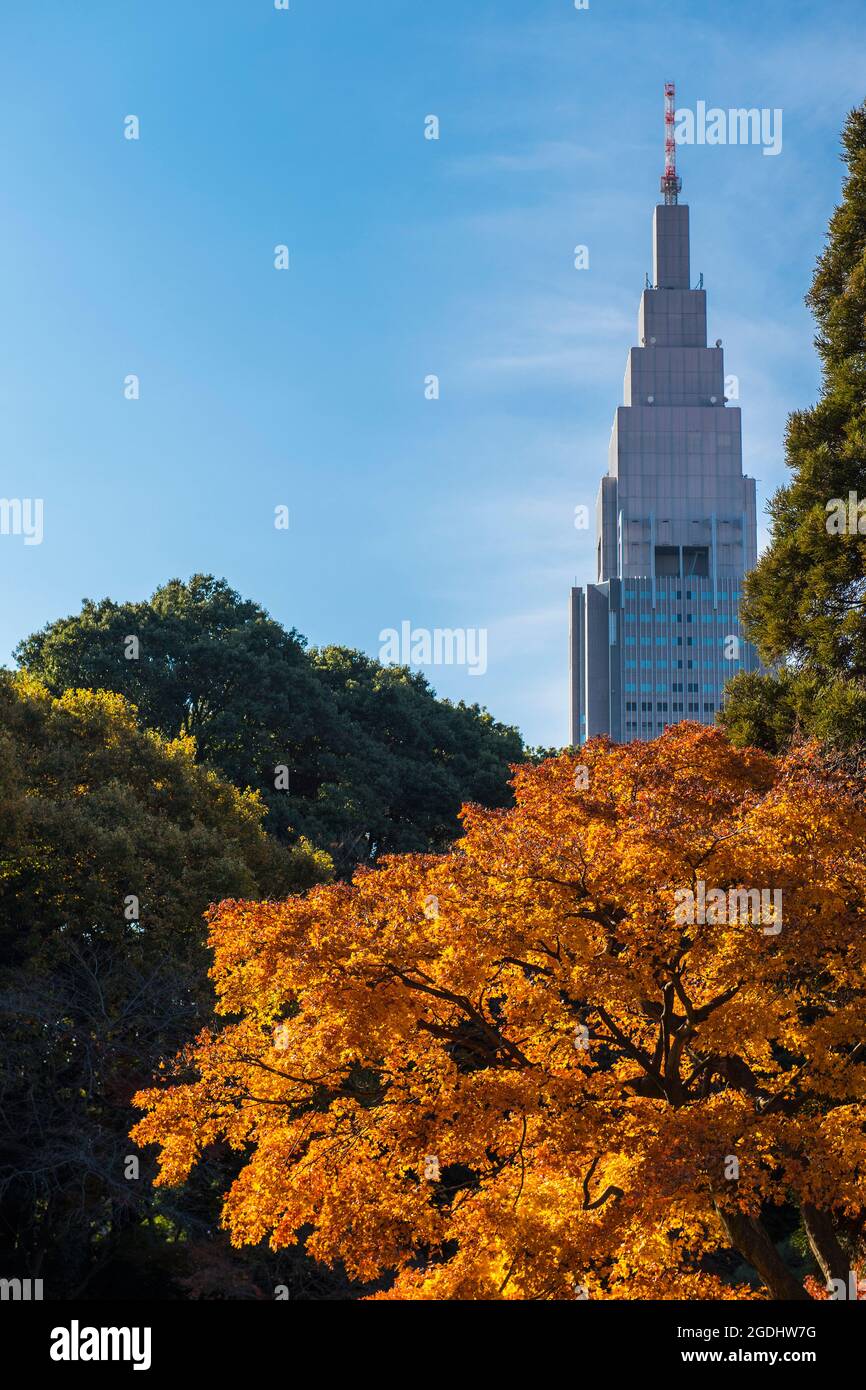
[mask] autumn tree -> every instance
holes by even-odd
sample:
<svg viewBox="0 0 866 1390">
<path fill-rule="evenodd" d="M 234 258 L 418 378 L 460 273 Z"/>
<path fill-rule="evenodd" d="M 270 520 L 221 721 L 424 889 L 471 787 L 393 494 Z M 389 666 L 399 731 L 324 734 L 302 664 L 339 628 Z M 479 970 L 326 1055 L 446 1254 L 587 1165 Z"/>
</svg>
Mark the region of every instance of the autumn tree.
<svg viewBox="0 0 866 1390">
<path fill-rule="evenodd" d="M 267 827 L 280 838 L 307 839 L 327 850 L 342 875 L 383 853 L 445 850 L 459 832 L 458 810 L 465 799 L 500 806 L 509 801 L 508 766 L 522 755 L 518 731 L 497 722 L 480 707 L 438 699 L 421 671 L 385 666 L 359 652 L 332 646 L 310 650 L 301 633 L 284 627 L 258 604 L 239 595 L 223 580 L 196 574 L 189 581 L 171 580 L 144 602 L 85 601 L 79 613 L 50 623 L 18 644 L 16 660 L 58 696 L 69 688 L 105 689 L 125 695 L 137 708 L 141 725 L 173 738 L 192 735 L 197 759 L 216 768 L 236 786 L 257 788 L 268 809 Z"/>
<path fill-rule="evenodd" d="M 72 690 L 56 699 L 30 677 L 0 674 L 0 1257 L 4 1273 L 43 1278 L 49 1298 L 84 1293 L 154 1217 L 148 1185 L 128 1163 L 132 1095 L 150 1075 L 160 1056 L 174 1049 L 209 1017 L 204 909 L 226 893 L 281 897 L 329 877 L 328 858 L 304 845 L 289 851 L 261 828 L 265 809 L 256 793 L 241 792 L 195 762 L 191 739 L 171 741 L 140 729 L 135 710 L 120 695 Z"/>
<path fill-rule="evenodd" d="M 681 723 L 652 744 L 603 742 L 516 771 L 514 810 L 464 809 L 465 836 L 446 856 L 401 856 L 283 904 L 226 901 L 210 914 L 218 1020 L 182 1053 L 162 1081 L 135 1098 L 145 1114 L 133 1133 L 139 1145 L 159 1144 L 162 1186 L 182 1182 L 218 1141 L 232 1145 L 242 1169 L 225 1196 L 223 1219 L 236 1245 L 268 1239 L 279 1250 L 308 1230 L 307 1251 L 325 1263 L 341 1259 L 354 1279 L 385 1282 L 377 1297 L 436 1299 L 810 1298 L 803 1279 L 844 1279 L 861 1258 L 866 1206 L 866 1056 L 863 1037 L 866 888 L 866 819 L 859 794 L 810 747 L 779 761 L 755 749 L 736 751 L 719 731 Z M 785 1221 L 798 1225 L 815 1263 L 798 1268 L 779 1238 Z"/>
</svg>

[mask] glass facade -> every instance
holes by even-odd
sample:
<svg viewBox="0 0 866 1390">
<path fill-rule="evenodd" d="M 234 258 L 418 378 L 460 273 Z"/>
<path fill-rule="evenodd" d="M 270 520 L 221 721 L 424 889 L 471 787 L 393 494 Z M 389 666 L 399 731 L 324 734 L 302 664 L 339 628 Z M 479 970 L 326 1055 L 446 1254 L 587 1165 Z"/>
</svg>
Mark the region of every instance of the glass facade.
<svg viewBox="0 0 866 1390">
<path fill-rule="evenodd" d="M 621 741 L 654 738 L 675 721 L 686 719 L 712 723 L 722 703 L 724 683 L 737 671 L 754 668 L 754 653 L 743 637 L 739 619 L 740 590 L 732 580 L 724 581 L 714 590 L 705 577 L 693 577 L 687 581 L 667 576 L 655 579 L 635 579 L 623 584 L 619 593 L 620 609 L 612 608 L 624 650 L 620 706 L 611 710 L 611 735 Z M 640 656 L 629 656 L 630 649 L 641 647 Z"/>
</svg>

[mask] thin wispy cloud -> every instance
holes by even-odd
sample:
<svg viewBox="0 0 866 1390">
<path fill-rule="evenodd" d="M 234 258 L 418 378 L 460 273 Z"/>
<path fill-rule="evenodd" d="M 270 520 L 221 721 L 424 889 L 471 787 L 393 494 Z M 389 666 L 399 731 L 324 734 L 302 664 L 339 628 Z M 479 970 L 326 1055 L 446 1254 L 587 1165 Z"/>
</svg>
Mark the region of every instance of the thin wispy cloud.
<svg viewBox="0 0 866 1390">
<path fill-rule="evenodd" d="M 598 151 L 567 140 L 547 140 L 525 148 L 506 151 L 490 151 L 449 160 L 448 170 L 456 175 L 476 177 L 482 174 L 497 176 L 512 174 L 566 173 L 578 170 L 600 158 Z"/>
</svg>

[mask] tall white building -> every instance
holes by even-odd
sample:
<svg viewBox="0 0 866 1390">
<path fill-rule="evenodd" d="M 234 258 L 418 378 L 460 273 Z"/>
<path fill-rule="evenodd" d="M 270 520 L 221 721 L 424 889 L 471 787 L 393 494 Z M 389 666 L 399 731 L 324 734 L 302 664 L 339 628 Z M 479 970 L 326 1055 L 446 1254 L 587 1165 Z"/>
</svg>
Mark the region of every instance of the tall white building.
<svg viewBox="0 0 866 1390">
<path fill-rule="evenodd" d="M 738 616 L 743 580 L 758 558 L 755 481 L 743 475 L 740 408 L 727 403 L 722 343 L 707 346 L 706 291 L 690 285 L 689 207 L 677 202 L 679 182 L 671 165 L 661 183 L 666 202 L 655 207 L 653 219 L 653 283 L 641 294 L 637 345 L 628 351 L 623 400 L 614 417 L 606 477 L 602 478 L 597 501 L 596 582 L 571 590 L 571 742 L 576 745 L 603 733 L 620 742 L 657 737 L 668 724 L 685 719 L 714 724 L 725 681 L 738 670 L 757 669 L 757 656 L 743 637 Z"/>
</svg>

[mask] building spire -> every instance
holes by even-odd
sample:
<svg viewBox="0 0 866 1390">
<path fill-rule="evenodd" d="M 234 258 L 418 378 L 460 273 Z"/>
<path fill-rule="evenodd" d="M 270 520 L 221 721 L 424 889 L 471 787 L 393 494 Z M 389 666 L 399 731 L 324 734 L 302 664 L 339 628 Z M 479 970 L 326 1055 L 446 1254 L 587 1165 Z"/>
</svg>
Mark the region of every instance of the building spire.
<svg viewBox="0 0 866 1390">
<path fill-rule="evenodd" d="M 682 180 L 677 176 L 676 167 L 675 114 L 675 85 L 672 81 L 664 84 L 665 106 L 665 160 L 664 173 L 660 182 L 660 189 L 666 205 L 677 205 L 678 195 L 682 187 Z"/>
</svg>

